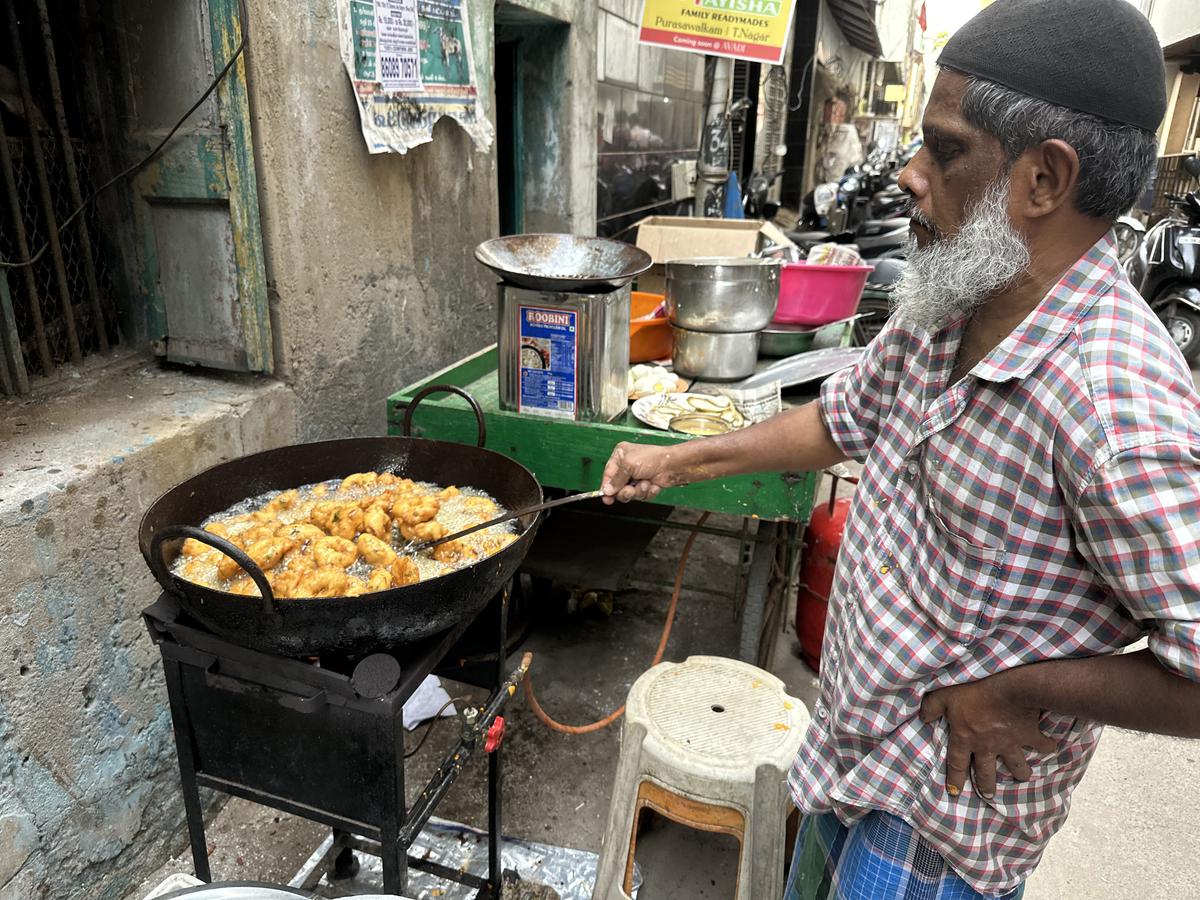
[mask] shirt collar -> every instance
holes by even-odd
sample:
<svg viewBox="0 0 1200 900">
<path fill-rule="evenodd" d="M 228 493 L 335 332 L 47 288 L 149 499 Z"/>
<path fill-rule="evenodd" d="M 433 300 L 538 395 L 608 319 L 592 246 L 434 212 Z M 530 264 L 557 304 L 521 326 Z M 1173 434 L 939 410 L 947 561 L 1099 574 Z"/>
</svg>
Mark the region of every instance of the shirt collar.
<svg viewBox="0 0 1200 900">
<path fill-rule="evenodd" d="M 1121 272 L 1114 235 L 1110 229 L 1062 277 L 1024 321 L 972 369 L 971 374 L 980 379 L 998 383 L 1025 377 L 1060 343 L 1104 291 L 1115 282 Z"/>
</svg>

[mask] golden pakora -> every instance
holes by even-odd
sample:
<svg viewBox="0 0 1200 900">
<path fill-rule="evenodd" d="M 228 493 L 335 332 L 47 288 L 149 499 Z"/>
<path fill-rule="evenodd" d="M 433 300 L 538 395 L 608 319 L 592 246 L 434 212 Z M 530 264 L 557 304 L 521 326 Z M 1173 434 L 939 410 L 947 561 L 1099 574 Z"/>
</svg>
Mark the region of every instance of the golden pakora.
<svg viewBox="0 0 1200 900">
<path fill-rule="evenodd" d="M 281 599 L 357 596 L 411 585 L 472 564 L 504 548 L 517 538 L 509 526 L 494 527 L 414 555 L 409 545 L 442 538 L 448 534 L 497 517 L 504 512 L 494 499 L 470 489 L 419 483 L 388 472 L 357 472 L 342 479 L 303 486 L 248 500 L 210 519 L 202 526 L 246 552 L 267 577 L 274 594 Z M 260 595 L 257 586 L 234 560 L 198 540 L 186 540 L 173 566 L 174 573 L 193 582 L 246 597 Z"/>
</svg>

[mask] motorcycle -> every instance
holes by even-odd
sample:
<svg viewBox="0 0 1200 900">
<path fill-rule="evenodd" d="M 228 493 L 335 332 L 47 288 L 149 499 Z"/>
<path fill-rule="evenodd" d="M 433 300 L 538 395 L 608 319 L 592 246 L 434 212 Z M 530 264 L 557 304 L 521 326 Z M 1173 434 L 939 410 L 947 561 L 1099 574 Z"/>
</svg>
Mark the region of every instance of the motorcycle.
<svg viewBox="0 0 1200 900">
<path fill-rule="evenodd" d="M 1147 231 L 1126 266 L 1130 281 L 1165 325 L 1172 339 L 1190 365 L 1200 360 L 1200 190 L 1192 190 L 1185 195 L 1167 194 L 1172 213 Z M 1191 157 L 1183 161 L 1183 167 L 1193 178 L 1200 179 L 1200 158 Z"/>
<path fill-rule="evenodd" d="M 743 209 L 745 217 L 749 219 L 763 219 L 771 222 L 780 209 L 780 204 L 769 199 L 769 193 L 775 182 L 781 178 L 784 173 L 780 171 L 769 175 L 758 173 L 752 175 L 747 184 L 743 200 Z"/>
<path fill-rule="evenodd" d="M 818 244 L 825 243 L 854 244 L 863 258 L 868 260 L 901 258 L 905 256 L 910 229 L 910 220 L 905 217 L 864 221 L 854 230 L 837 230 L 839 215 L 835 212 L 830 218 L 830 230 L 789 231 L 787 235 L 796 245 L 806 252 Z"/>
<path fill-rule="evenodd" d="M 1138 219 L 1130 215 L 1120 216 L 1113 226 L 1117 244 L 1118 257 L 1122 265 L 1127 265 L 1136 253 L 1146 233 L 1145 225 Z"/>
</svg>

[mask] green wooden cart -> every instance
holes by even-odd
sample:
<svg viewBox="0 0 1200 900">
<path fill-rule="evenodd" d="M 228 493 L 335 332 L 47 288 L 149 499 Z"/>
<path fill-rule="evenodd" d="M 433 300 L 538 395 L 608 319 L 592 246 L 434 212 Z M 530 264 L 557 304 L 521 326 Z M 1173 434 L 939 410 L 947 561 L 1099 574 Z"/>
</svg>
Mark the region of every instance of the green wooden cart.
<svg viewBox="0 0 1200 900">
<path fill-rule="evenodd" d="M 525 465 L 544 486 L 569 491 L 592 491 L 599 487 L 603 469 L 616 444 L 623 441 L 667 445 L 691 439 L 686 435 L 648 428 L 629 413 L 611 423 L 580 422 L 523 415 L 499 408 L 496 351 L 493 345 L 397 392 L 388 398 L 388 432 L 403 435 L 407 414 L 413 435 L 461 443 L 477 443 L 485 430 L 483 445 Z M 816 474 L 762 473 L 663 490 L 654 503 L 739 517 L 740 529 L 653 520 L 653 524 L 695 530 L 741 540 L 743 564 L 739 572 L 733 598 L 740 607 L 739 655 L 745 660 L 768 665 L 775 642 L 772 633 L 781 625 L 786 597 L 792 596 L 802 529 L 813 507 Z M 483 429 L 467 400 L 450 391 L 456 389 L 470 395 L 481 406 Z M 415 398 L 428 391 L 411 410 Z"/>
</svg>

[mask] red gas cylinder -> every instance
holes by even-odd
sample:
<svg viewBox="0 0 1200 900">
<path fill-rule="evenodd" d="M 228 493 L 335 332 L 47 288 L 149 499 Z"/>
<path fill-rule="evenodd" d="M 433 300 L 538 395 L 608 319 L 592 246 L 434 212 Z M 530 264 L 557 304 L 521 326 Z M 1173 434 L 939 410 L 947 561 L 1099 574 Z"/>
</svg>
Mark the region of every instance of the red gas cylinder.
<svg viewBox="0 0 1200 900">
<path fill-rule="evenodd" d="M 845 526 L 852 503 L 850 498 L 836 499 L 837 484 L 843 477 L 829 473 L 831 477 L 830 497 L 828 502 L 814 509 L 805 533 L 805 550 L 798 574 L 799 589 L 797 599 L 795 628 L 800 642 L 802 659 L 818 672 L 828 603 Z M 856 478 L 843 478 L 851 483 L 857 484 Z"/>
</svg>

